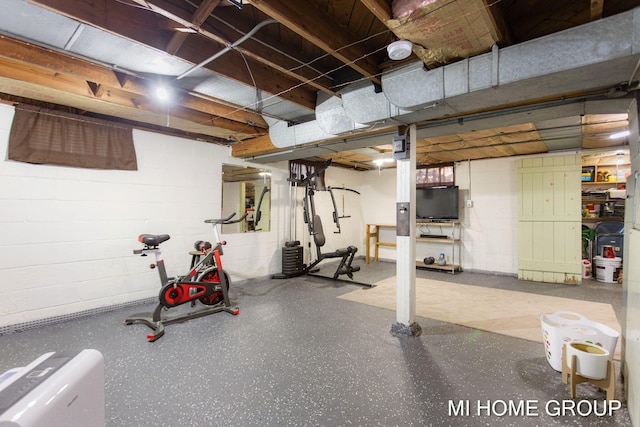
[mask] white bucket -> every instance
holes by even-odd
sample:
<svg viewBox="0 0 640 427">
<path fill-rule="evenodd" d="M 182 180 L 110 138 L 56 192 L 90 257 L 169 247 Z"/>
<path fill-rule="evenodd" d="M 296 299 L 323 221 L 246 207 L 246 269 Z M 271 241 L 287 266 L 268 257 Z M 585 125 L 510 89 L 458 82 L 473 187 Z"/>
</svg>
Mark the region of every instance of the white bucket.
<svg viewBox="0 0 640 427">
<path fill-rule="evenodd" d="M 606 258 L 599 256 L 594 257 L 596 276 L 596 280 L 601 282 L 610 283 L 615 283 L 617 282 L 622 260 L 620 257 L 612 258 Z"/>
<path fill-rule="evenodd" d="M 579 313 L 567 311 L 559 311 L 552 314 L 544 314 L 540 317 L 546 358 L 551 367 L 557 371 L 562 371 L 562 347 L 567 343 L 574 341 L 581 341 L 587 343 L 596 345 L 606 349 L 609 353 L 609 361 L 613 358 L 619 335 L 619 333 L 606 325 L 597 322 L 591 321 Z"/>
</svg>

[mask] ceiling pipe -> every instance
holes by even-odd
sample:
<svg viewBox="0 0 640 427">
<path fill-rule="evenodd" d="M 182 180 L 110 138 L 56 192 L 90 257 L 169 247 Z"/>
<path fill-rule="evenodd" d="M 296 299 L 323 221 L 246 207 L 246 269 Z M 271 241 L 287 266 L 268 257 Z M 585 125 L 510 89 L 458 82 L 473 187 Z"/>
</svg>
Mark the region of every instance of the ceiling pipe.
<svg viewBox="0 0 640 427">
<path fill-rule="evenodd" d="M 212 56 L 208 58 L 196 65 L 192 67 L 180 75 L 176 77 L 177 80 L 181 79 L 211 62 L 225 54 L 239 45 L 250 38 L 258 31 L 263 27 L 270 24 L 278 23 L 279 22 L 273 19 L 269 19 L 259 23 L 250 31 L 242 37 L 233 43 L 227 46 L 223 49 Z"/>
</svg>

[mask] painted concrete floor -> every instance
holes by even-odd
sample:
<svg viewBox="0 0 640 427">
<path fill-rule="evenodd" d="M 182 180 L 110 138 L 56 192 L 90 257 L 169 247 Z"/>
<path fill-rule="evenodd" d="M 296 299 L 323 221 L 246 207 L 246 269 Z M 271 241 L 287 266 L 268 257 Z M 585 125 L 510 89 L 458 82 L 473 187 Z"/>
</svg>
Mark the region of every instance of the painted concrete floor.
<svg viewBox="0 0 640 427">
<path fill-rule="evenodd" d="M 354 285 L 309 276 L 281 280 L 259 279 L 232 285 L 231 298 L 241 308 L 238 316 L 222 313 L 168 326 L 165 336 L 153 344 L 145 339 L 149 329 L 142 325 L 124 326 L 124 318 L 136 312 L 153 310 L 152 303 L 0 336 L 0 372 L 27 364 L 45 352 L 97 348 L 105 357 L 106 425 L 115 427 L 168 426 L 520 426 L 549 425 L 606 426 L 631 426 L 626 406 L 609 414 L 604 406 L 604 393 L 587 384 L 578 386 L 577 399 L 569 399 L 569 389 L 547 363 L 540 344 L 419 317 L 422 335 L 416 338 L 398 338 L 389 333 L 395 322 L 395 312 L 335 298 L 354 289 Z M 612 303 L 619 310 L 621 299 L 620 287 L 595 283 L 581 287 L 520 282 L 511 277 L 469 273 L 450 274 L 420 270 L 417 274 L 422 277 Z M 367 266 L 359 262 L 363 269 L 357 281 L 380 280 L 396 273 L 394 264 L 380 263 Z"/>
</svg>

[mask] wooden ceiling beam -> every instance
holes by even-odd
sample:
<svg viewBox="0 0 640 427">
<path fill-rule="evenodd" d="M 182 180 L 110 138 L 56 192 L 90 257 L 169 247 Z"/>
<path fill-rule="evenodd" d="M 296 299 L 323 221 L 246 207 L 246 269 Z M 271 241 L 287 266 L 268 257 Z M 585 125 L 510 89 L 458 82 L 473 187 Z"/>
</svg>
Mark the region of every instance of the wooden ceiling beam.
<svg viewBox="0 0 640 427">
<path fill-rule="evenodd" d="M 391 2 L 387 0 L 359 0 L 363 5 L 382 22 L 385 23 L 393 18 L 392 13 Z"/>
<path fill-rule="evenodd" d="M 275 147 L 272 142 L 269 135 L 264 135 L 242 141 L 232 146 L 232 156 L 239 158 L 248 158 L 254 156 L 275 153 L 282 151 L 282 149 Z"/>
<path fill-rule="evenodd" d="M 232 156 L 246 159 L 257 156 L 285 151 L 292 148 L 317 147 L 326 145 L 329 150 L 337 154 L 335 150 L 336 144 L 342 146 L 348 143 L 349 139 L 342 136 L 338 136 L 310 143 L 283 148 L 276 147 L 272 142 L 268 134 L 254 138 L 245 140 L 232 146 Z M 383 133 L 387 133 L 398 128 L 394 126 L 378 129 L 353 135 L 350 137 L 359 138 L 377 135 Z M 341 152 L 344 150 L 337 150 Z"/>
<path fill-rule="evenodd" d="M 300 55 L 300 51 L 292 51 L 290 47 L 283 44 L 281 40 L 277 40 L 264 36 L 267 31 L 261 31 L 235 48 L 246 56 L 271 67 L 278 72 L 287 75 L 300 82 L 333 96 L 339 96 L 332 88 L 333 83 L 331 79 L 307 63 L 312 63 L 317 66 L 316 58 L 310 58 L 306 62 L 295 59 Z M 240 14 L 237 20 L 225 13 L 223 21 L 216 22 L 215 31 L 224 40 L 236 40 L 251 30 Z"/>
<path fill-rule="evenodd" d="M 250 124 L 242 123 L 230 120 L 220 116 L 190 109 L 181 104 L 169 106 L 161 105 L 156 101 L 149 97 L 139 96 L 132 99 L 128 93 L 115 89 L 111 89 L 100 98 L 113 103 L 125 105 L 130 102 L 138 109 L 162 115 L 169 116 L 168 122 L 173 118 L 178 118 L 202 125 L 216 127 L 234 134 L 238 134 L 239 139 L 248 138 L 266 134 L 267 130 Z"/>
<path fill-rule="evenodd" d="M 299 0 L 293 5 L 283 0 L 252 0 L 251 4 L 269 16 L 275 19 L 285 26 L 364 76 L 376 84 L 381 83 L 377 66 L 369 56 L 377 52 L 368 52 L 362 43 L 353 43 L 346 31 L 338 31 L 331 18 L 325 13 L 319 10 L 306 0 Z"/>
<path fill-rule="evenodd" d="M 153 96 L 129 92 L 125 89 L 103 85 L 75 76 L 0 56 L 0 73 L 3 77 L 52 89 L 115 105 L 138 109 L 158 114 L 166 115 L 168 110 L 172 117 L 176 117 L 196 123 L 214 126 L 232 132 L 239 132 L 246 135 L 262 135 L 266 133 L 265 127 L 258 127 L 253 123 L 243 123 L 227 119 L 222 116 L 192 109 L 185 105 L 175 104 L 168 109 L 151 100 Z"/>
<path fill-rule="evenodd" d="M 222 0 L 204 0 L 197 9 L 191 18 L 191 23 L 192 27 L 189 27 L 194 31 L 198 30 L 217 6 Z M 165 51 L 173 55 L 178 51 L 185 41 L 189 33 L 185 32 L 176 31 L 167 45 Z"/>
<path fill-rule="evenodd" d="M 199 124 L 213 126 L 232 132 L 238 132 L 250 137 L 262 135 L 266 133 L 265 129 L 246 124 L 233 121 L 217 116 L 189 109 L 180 105 L 175 105 L 168 109 L 148 97 L 131 93 L 118 88 L 109 88 L 72 76 L 59 73 L 29 64 L 24 64 L 4 58 L 0 58 L 0 75 L 10 79 L 46 87 L 54 90 L 76 95 L 99 102 L 135 109 L 166 116 L 169 111 L 171 116 Z M 53 98 L 48 101 L 55 101 Z"/>
<path fill-rule="evenodd" d="M 604 4 L 604 0 L 590 0 L 590 20 L 593 21 L 602 18 L 603 8 Z"/>
<path fill-rule="evenodd" d="M 150 87 L 149 82 L 131 75 L 119 73 L 103 66 L 35 45 L 0 35 L 0 56 L 12 60 L 25 64 L 31 64 L 49 70 L 53 73 L 65 74 L 84 81 L 95 82 L 95 90 L 104 90 L 104 88 L 120 88 L 137 95 L 149 96 Z M 243 110 L 236 106 L 223 104 L 200 96 L 182 93 L 179 102 L 185 107 L 245 124 L 250 123 L 256 126 L 266 129 L 268 126 L 260 114 Z"/>
<path fill-rule="evenodd" d="M 114 87 L 120 86 L 121 82 L 118 75 L 114 72 L 104 67 L 98 66 L 85 60 L 76 58 L 48 49 L 29 43 L 8 37 L 4 35 L 0 35 L 0 56 L 25 63 L 29 63 L 65 74 L 81 77 L 86 80 L 98 82 Z"/>
<path fill-rule="evenodd" d="M 159 50 L 166 48 L 170 34 L 161 28 L 167 17 L 189 29 L 191 15 L 184 17 L 185 11 L 173 10 L 169 11 L 153 5 L 161 3 L 165 4 L 160 0 L 151 1 L 141 0 L 130 0 L 141 5 L 128 5 L 110 0 L 96 0 L 89 2 L 82 0 L 30 0 L 32 3 L 128 39 Z M 203 68 L 236 81 L 254 87 L 254 81 L 260 90 L 270 94 L 275 95 L 306 108 L 315 109 L 316 101 L 316 88 L 303 87 L 297 79 L 278 73 L 274 73 L 272 68 L 251 58 L 247 58 L 252 72 L 247 71 L 247 65 L 239 54 L 233 52 L 218 58 Z M 220 37 L 201 29 L 197 32 L 206 39 L 196 37 L 187 39 L 180 49 L 180 58 L 196 65 L 205 59 L 204 53 L 214 52 L 226 46 L 226 42 L 214 41 Z"/>
<path fill-rule="evenodd" d="M 97 84 L 93 87 L 89 86 L 86 81 L 76 77 L 43 68 L 30 64 L 23 63 L 2 57 L 0 57 L 0 75 L 9 79 L 26 82 L 53 89 L 91 98 L 95 98 L 95 95 L 98 91 Z"/>
<path fill-rule="evenodd" d="M 180 105 L 193 110 L 199 111 L 223 118 L 235 121 L 239 123 L 248 124 L 252 126 L 261 128 L 268 129 L 268 125 L 261 115 L 243 110 L 239 107 L 212 102 L 208 97 L 204 98 L 200 96 L 187 94 L 180 99 Z"/>
<path fill-rule="evenodd" d="M 336 96 L 336 92 L 331 89 L 331 79 L 307 67 L 301 67 L 299 63 L 275 50 L 255 41 L 250 38 L 233 49 L 259 63 L 272 68 L 280 73 L 293 79 L 296 83 L 291 83 L 292 87 L 298 86 L 302 83 L 320 91 Z M 184 18 L 182 11 L 176 9 L 170 4 L 162 0 L 155 0 L 151 3 L 145 0 L 131 0 L 147 7 L 150 7 L 154 12 L 186 28 L 190 28 L 205 38 L 221 44 L 220 51 L 224 47 L 230 46 L 244 34 L 229 34 L 217 25 L 215 27 L 206 25 L 204 21 L 198 26 L 190 24 L 189 19 Z M 277 79 L 278 75 L 270 74 L 272 79 Z M 315 108 L 315 105 L 304 105 L 309 108 Z M 176 51 L 167 50 L 166 51 L 175 55 Z M 180 33 L 185 36 L 184 41 L 189 33 Z M 282 87 L 287 87 L 283 83 Z"/>
</svg>

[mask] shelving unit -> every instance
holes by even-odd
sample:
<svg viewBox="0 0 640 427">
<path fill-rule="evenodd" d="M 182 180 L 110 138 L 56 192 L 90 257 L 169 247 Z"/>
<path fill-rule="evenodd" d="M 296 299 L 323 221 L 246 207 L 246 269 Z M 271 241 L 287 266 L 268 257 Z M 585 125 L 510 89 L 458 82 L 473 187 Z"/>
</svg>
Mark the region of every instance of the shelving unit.
<svg viewBox="0 0 640 427">
<path fill-rule="evenodd" d="M 614 198 L 610 197 L 608 190 L 625 185 L 626 177 L 630 172 L 630 163 L 608 162 L 605 159 L 604 162 L 596 164 L 583 163 L 582 177 L 582 202 L 583 210 L 592 206 L 596 216 L 583 215 L 582 222 L 591 224 L 606 221 L 624 221 L 624 205 L 625 201 L 624 197 Z M 615 158 L 612 154 L 609 159 Z"/>
<path fill-rule="evenodd" d="M 438 234 L 447 237 L 416 237 L 416 253 L 420 253 L 419 248 L 419 244 L 434 244 L 438 243 L 448 248 L 444 255 L 449 255 L 446 265 L 437 265 L 437 255 L 435 257 L 436 263 L 427 265 L 423 261 L 424 258 L 415 261 L 418 268 L 424 268 L 448 271 L 454 273 L 461 270 L 460 264 L 461 258 L 461 230 L 460 223 L 456 221 L 448 222 L 417 222 L 416 225 L 418 235 L 431 234 Z"/>
<path fill-rule="evenodd" d="M 591 260 L 592 278 L 596 276 L 595 272 L 596 267 L 594 257 L 596 250 L 596 237 L 595 230 L 600 222 L 624 222 L 624 217 L 626 190 L 626 181 L 631 172 L 630 160 L 628 151 L 622 150 L 594 152 L 582 156 L 582 180 L 581 184 L 582 198 L 582 258 Z"/>
<path fill-rule="evenodd" d="M 605 221 L 624 221 L 624 207 L 625 199 L 610 199 L 608 198 L 604 199 L 590 198 L 582 197 L 582 205 L 595 204 L 600 205 L 600 214 L 595 217 L 591 217 L 583 216 L 582 221 L 584 223 L 595 223 Z M 611 214 L 603 214 L 604 205 L 612 206 L 613 210 Z"/>
</svg>

